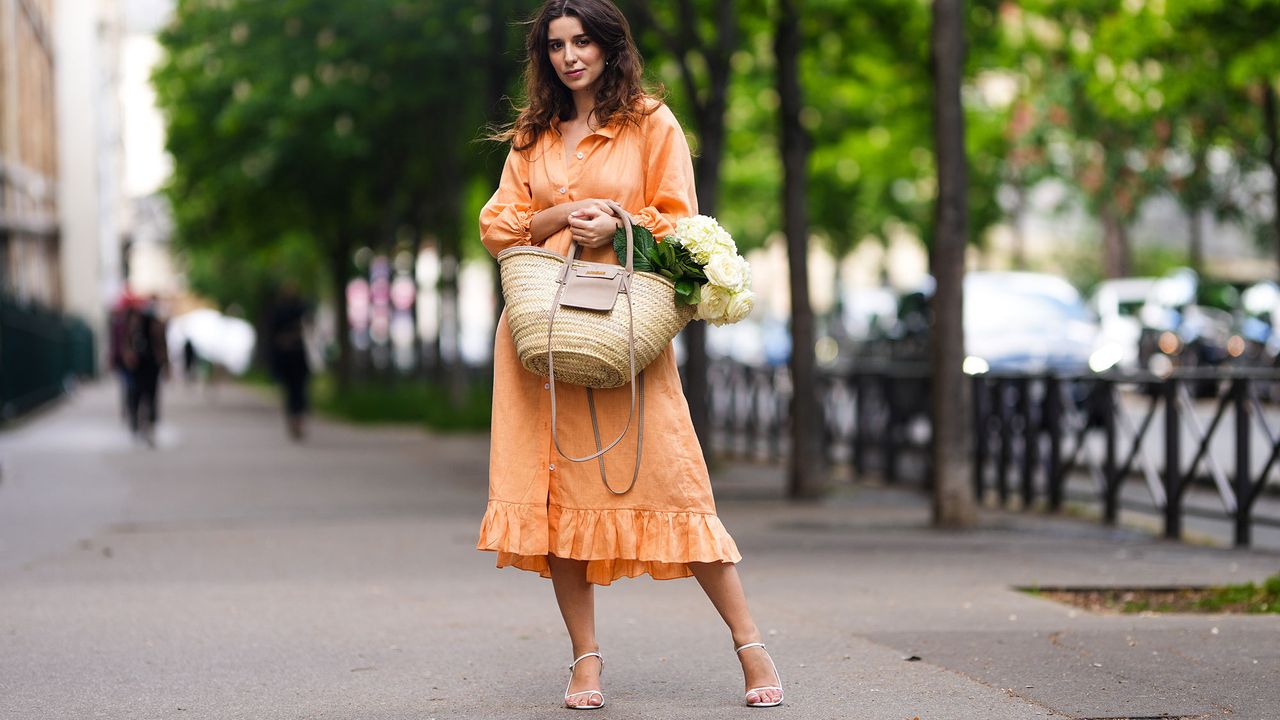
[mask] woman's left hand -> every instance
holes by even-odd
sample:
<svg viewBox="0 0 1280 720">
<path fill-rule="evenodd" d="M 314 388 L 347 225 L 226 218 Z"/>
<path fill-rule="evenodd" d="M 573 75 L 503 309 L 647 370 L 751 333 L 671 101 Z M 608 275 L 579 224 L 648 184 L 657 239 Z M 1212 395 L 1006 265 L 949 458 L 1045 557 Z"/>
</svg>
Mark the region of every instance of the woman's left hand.
<svg viewBox="0 0 1280 720">
<path fill-rule="evenodd" d="M 619 218 L 611 212 L 607 212 L 598 208 L 588 208 L 569 214 L 568 224 L 573 240 L 583 247 L 590 248 L 602 247 L 612 243 L 615 232 L 619 226 Z"/>
</svg>

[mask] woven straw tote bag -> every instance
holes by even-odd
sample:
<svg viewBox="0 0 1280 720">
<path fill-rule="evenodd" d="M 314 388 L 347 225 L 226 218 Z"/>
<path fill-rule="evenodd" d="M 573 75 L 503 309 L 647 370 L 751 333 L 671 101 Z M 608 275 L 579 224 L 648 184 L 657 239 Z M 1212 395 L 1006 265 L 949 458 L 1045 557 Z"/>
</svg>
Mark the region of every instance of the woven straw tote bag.
<svg viewBox="0 0 1280 720">
<path fill-rule="evenodd" d="M 609 486 L 601 460 L 601 476 L 611 493 L 624 494 L 631 489 L 638 474 L 643 431 L 643 368 L 655 359 L 694 316 L 697 309 L 676 302 L 674 284 L 659 274 L 633 271 L 633 220 L 617 203 L 609 202 L 610 207 L 622 220 L 627 243 L 626 266 L 577 260 L 579 246 L 572 242 L 568 258 L 543 248 L 521 246 L 505 249 L 497 256 L 508 321 L 520 362 L 527 370 L 550 378 L 553 440 L 560 455 L 577 463 L 599 458 L 625 437 L 638 406 L 640 418 L 635 473 L 628 488 L 620 493 Z M 587 387 L 597 452 L 577 458 L 562 451 L 556 432 L 556 380 Z M 625 429 L 607 447 L 601 444 L 592 389 L 616 388 L 631 383 L 631 409 Z"/>
</svg>

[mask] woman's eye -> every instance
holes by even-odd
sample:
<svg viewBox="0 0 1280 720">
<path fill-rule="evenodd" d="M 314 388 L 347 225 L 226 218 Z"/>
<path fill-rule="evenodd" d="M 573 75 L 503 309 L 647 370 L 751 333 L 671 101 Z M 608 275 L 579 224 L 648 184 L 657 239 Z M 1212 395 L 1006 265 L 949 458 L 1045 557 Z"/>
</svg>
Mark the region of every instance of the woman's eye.
<svg viewBox="0 0 1280 720">
<path fill-rule="evenodd" d="M 554 51 L 559 50 L 563 45 L 559 42 L 554 42 L 549 45 L 550 50 Z"/>
<path fill-rule="evenodd" d="M 578 46 L 583 47 L 589 45 L 591 41 L 587 38 L 583 38 L 577 41 Z"/>
</svg>

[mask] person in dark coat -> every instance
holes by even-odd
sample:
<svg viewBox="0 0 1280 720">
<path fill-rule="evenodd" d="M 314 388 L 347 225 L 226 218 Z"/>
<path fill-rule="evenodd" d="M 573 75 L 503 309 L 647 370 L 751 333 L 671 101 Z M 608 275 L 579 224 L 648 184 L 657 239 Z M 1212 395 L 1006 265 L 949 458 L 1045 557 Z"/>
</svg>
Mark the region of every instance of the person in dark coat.
<svg viewBox="0 0 1280 720">
<path fill-rule="evenodd" d="M 129 426 L 134 435 L 154 448 L 155 440 L 154 430 L 159 418 L 159 389 L 160 375 L 168 371 L 168 359 L 165 324 L 158 311 L 158 299 L 154 296 L 141 307 L 132 309 L 126 315 L 122 359 L 131 380 L 128 386 L 128 410 Z"/>
<path fill-rule="evenodd" d="M 304 339 L 304 322 L 310 309 L 299 297 L 297 287 L 291 282 L 283 285 L 268 322 L 270 364 L 273 375 L 283 388 L 287 429 L 291 438 L 296 441 L 304 437 L 304 420 L 308 407 L 308 388 L 310 372 Z"/>
<path fill-rule="evenodd" d="M 131 318 L 140 302 L 126 287 L 111 309 L 109 315 L 108 354 L 109 366 L 119 379 L 121 389 L 120 402 L 120 417 L 127 425 L 130 421 L 130 400 L 132 393 L 133 377 L 125 361 L 125 351 Z"/>
</svg>

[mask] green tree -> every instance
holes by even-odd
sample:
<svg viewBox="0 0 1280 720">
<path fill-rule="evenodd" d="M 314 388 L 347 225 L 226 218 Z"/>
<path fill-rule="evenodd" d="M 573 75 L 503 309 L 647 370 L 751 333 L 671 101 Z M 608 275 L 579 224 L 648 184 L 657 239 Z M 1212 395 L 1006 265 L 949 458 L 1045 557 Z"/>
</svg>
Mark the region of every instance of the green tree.
<svg viewBox="0 0 1280 720">
<path fill-rule="evenodd" d="M 272 246 L 286 237 L 307 237 L 324 263 L 339 325 L 338 377 L 345 383 L 350 373 L 349 334 L 346 327 L 345 286 L 351 272 L 353 250 L 361 244 L 387 248 L 399 237 L 434 236 L 446 258 L 459 256 L 465 181 L 477 160 L 468 148 L 485 110 L 469 90 L 480 83 L 478 55 L 488 46 L 475 39 L 489 27 L 483 8 L 456 1 L 448 13 L 422 3 L 381 0 L 355 4 L 334 0 L 232 0 L 218 3 L 180 0 L 173 23 L 160 35 L 167 57 L 153 76 L 159 102 L 167 117 L 169 150 L 176 162 L 169 195 L 176 212 L 178 241 L 190 254 Z"/>
<path fill-rule="evenodd" d="M 731 72 L 730 60 L 739 43 L 739 9 L 735 0 L 716 0 L 704 3 L 685 0 L 658 9 L 648 0 L 632 0 L 628 5 L 634 9 L 642 27 L 655 34 L 678 70 L 684 103 L 693 117 L 698 143 L 694 162 L 699 214 L 714 216 L 718 213 L 721 183 L 721 171 L 726 139 L 726 113 Z M 685 377 L 686 393 L 694 426 L 705 448 L 710 430 L 705 323 L 691 323 L 684 331 L 686 354 Z"/>
<path fill-rule="evenodd" d="M 1093 53 L 1101 70 L 1091 80 L 1091 99 L 1109 116 L 1145 122 L 1157 129 L 1159 153 L 1177 167 L 1164 181 L 1169 192 L 1180 201 L 1190 219 L 1193 263 L 1199 259 L 1200 217 L 1206 210 L 1221 218 L 1246 219 L 1247 210 L 1238 199 L 1241 176 L 1257 168 L 1268 168 L 1275 188 L 1280 186 L 1275 109 L 1276 85 L 1280 72 L 1280 1 L 1224 2 L 1220 0 L 1191 0 L 1175 3 L 1120 4 L 1101 22 Z M 1215 176 L 1206 160 L 1214 150 L 1229 153 L 1234 166 L 1224 177 Z M 1280 237 L 1279 220 L 1263 236 L 1268 243 Z"/>
</svg>

